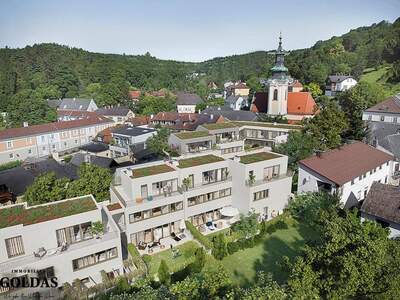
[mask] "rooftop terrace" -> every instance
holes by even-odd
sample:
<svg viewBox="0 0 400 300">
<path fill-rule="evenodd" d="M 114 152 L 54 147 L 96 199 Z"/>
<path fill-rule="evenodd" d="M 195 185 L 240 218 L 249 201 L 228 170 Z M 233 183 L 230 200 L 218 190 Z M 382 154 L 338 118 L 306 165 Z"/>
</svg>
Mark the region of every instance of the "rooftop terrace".
<svg viewBox="0 0 400 300">
<path fill-rule="evenodd" d="M 131 177 L 133 178 L 137 178 L 154 175 L 170 172 L 175 171 L 175 169 L 165 164 L 160 164 L 162 165 L 158 165 L 146 167 L 135 169 L 132 170 L 132 174 Z"/>
<path fill-rule="evenodd" d="M 24 225 L 29 225 L 48 221 L 82 213 L 98 209 L 92 197 L 88 197 L 78 198 L 60 202 L 53 202 L 46 205 L 34 206 L 30 208 L 27 208 L 23 205 L 17 205 L 0 209 L 0 229 L 21 224 Z"/>
<path fill-rule="evenodd" d="M 239 127 L 244 126 L 253 126 L 269 128 L 279 128 L 286 129 L 301 130 L 303 126 L 299 125 L 295 125 L 279 123 L 275 123 L 260 122 L 240 121 L 235 121 L 235 122 Z"/>
<path fill-rule="evenodd" d="M 281 157 L 282 156 L 273 153 L 267 152 L 258 152 L 260 153 L 256 153 L 240 156 L 240 162 L 244 164 L 248 164 L 264 161 Z"/>
<path fill-rule="evenodd" d="M 204 131 L 193 131 L 189 132 L 185 132 L 177 133 L 174 135 L 180 139 L 184 139 L 183 140 L 187 139 L 191 139 L 195 138 L 211 136 L 208 132 Z"/>
<path fill-rule="evenodd" d="M 209 130 L 215 130 L 222 129 L 235 128 L 239 127 L 238 124 L 237 124 L 233 122 L 225 122 L 223 123 L 216 123 L 206 124 L 200 125 L 203 127 Z"/>
<path fill-rule="evenodd" d="M 223 161 L 224 161 L 224 159 L 220 157 L 210 154 L 208 155 L 200 156 L 184 159 L 179 160 L 179 164 L 178 167 L 181 168 L 185 168 L 202 165 L 212 163 Z"/>
</svg>

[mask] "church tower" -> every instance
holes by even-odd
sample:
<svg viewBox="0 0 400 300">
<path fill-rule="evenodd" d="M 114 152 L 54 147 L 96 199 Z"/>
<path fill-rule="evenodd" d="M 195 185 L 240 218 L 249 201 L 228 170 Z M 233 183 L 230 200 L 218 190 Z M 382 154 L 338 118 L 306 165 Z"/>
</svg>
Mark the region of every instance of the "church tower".
<svg viewBox="0 0 400 300">
<path fill-rule="evenodd" d="M 286 53 L 282 47 L 282 37 L 280 33 L 279 39 L 279 43 L 278 48 L 275 52 L 275 65 L 271 69 L 272 73 L 272 77 L 266 81 L 266 87 L 268 94 L 268 108 L 267 113 L 270 115 L 287 115 L 288 88 L 293 80 L 288 74 L 288 70 L 284 64 L 284 57 Z"/>
</svg>

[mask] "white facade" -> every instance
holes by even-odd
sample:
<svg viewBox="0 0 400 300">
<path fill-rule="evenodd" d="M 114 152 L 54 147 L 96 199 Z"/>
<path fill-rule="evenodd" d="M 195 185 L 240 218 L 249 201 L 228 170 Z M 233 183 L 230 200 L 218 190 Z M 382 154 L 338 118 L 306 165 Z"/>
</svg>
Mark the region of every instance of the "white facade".
<svg viewBox="0 0 400 300">
<path fill-rule="evenodd" d="M 341 81 L 335 82 L 337 83 L 331 83 L 331 84 L 327 90 L 325 91 L 325 95 L 328 96 L 335 96 L 337 92 L 342 92 L 347 90 L 353 87 L 357 84 L 357 82 L 354 78 L 350 77 L 347 78 Z"/>
<path fill-rule="evenodd" d="M 285 80 L 272 79 L 268 81 L 268 111 L 267 109 L 269 115 L 287 115 L 288 88 L 289 82 Z"/>
<path fill-rule="evenodd" d="M 339 186 L 327 178 L 300 164 L 299 163 L 298 186 L 298 193 L 325 191 L 332 193 L 339 193 L 341 204 L 349 206 L 353 206 L 360 201 L 364 200 L 372 184 L 377 181 L 387 184 L 391 182 L 393 171 L 393 161 L 385 163 L 362 174 L 360 174 L 351 180 Z"/>
<path fill-rule="evenodd" d="M 365 121 L 382 122 L 387 123 L 400 124 L 400 113 L 394 113 L 382 111 L 380 112 L 364 111 L 363 114 L 362 119 Z"/>
<path fill-rule="evenodd" d="M 77 198 L 53 202 L 49 204 L 41 205 L 47 207 L 70 201 L 77 201 L 81 199 L 90 197 L 94 204 L 94 209 L 92 210 L 47 221 L 38 221 L 32 224 L 20 224 L 0 229 L 0 267 L 1 277 L 9 276 L 14 277 L 26 275 L 30 277 L 38 277 L 38 270 L 47 270 L 49 276 L 57 278 L 59 288 L 66 282 L 71 283 L 76 279 L 80 279 L 87 287 L 102 282 L 101 271 L 117 276 L 123 272 L 120 231 L 109 212 L 95 201 L 91 195 Z M 98 238 L 94 237 L 88 228 L 96 221 L 102 222 L 105 232 Z M 40 257 L 34 255 L 40 253 L 42 248 L 46 253 Z M 16 274 L 16 270 L 26 270 Z M 32 288 L 26 292 L 33 293 Z M 24 291 L 16 290 L 16 294 Z M 51 288 L 46 290 L 51 293 Z M 72 232 L 68 238 L 68 232 Z M 11 206 L 0 209 L 7 209 Z"/>
<path fill-rule="evenodd" d="M 270 159 L 248 164 L 240 163 L 240 158 L 232 159 L 235 154 L 239 157 L 251 153 L 258 155 L 266 149 L 261 149 L 251 152 L 244 152 L 222 155 L 218 150 L 206 153 L 219 159 L 212 162 L 190 167 L 180 167 L 180 160 L 166 163 L 156 162 L 125 168 L 117 169 L 115 176 L 118 183 L 111 187 L 111 201 L 120 203 L 124 209 L 115 219 L 120 226 L 125 229 L 128 241 L 136 245 L 142 242 L 148 243 L 169 237 L 172 233 L 180 233 L 183 220 L 189 220 L 196 226 L 201 226 L 211 220 L 216 222 L 222 218 L 220 211 L 223 207 L 234 206 L 241 213 L 247 214 L 251 209 L 260 214 L 265 219 L 273 217 L 282 212 L 290 196 L 291 182 L 292 178 L 287 173 L 287 156 L 275 155 Z M 136 172 L 143 172 L 143 168 L 149 168 L 145 171 L 153 174 L 152 168 L 169 168 L 168 172 L 135 178 Z M 248 181 L 249 172 L 254 173 L 257 179 L 251 185 Z M 204 155 L 187 155 L 184 159 L 195 159 Z M 189 183 L 186 187 L 183 181 L 189 179 Z"/>
<path fill-rule="evenodd" d="M 196 111 L 196 105 L 177 105 L 177 112 L 180 113 L 195 113 Z"/>
<path fill-rule="evenodd" d="M 131 154 L 130 146 L 139 145 L 145 149 L 146 147 L 146 141 L 152 136 L 157 134 L 156 130 L 149 129 L 147 133 L 145 132 L 142 134 L 134 136 L 117 133 L 112 132 L 112 136 L 113 138 L 114 144 L 110 145 L 109 147 L 112 157 L 119 157 L 129 155 Z"/>
</svg>

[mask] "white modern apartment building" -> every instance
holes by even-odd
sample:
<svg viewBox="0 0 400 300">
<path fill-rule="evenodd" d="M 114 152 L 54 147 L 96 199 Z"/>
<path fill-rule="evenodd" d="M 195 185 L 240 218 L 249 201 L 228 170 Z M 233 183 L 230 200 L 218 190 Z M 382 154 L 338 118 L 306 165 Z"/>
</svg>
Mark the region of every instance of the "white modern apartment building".
<svg viewBox="0 0 400 300">
<path fill-rule="evenodd" d="M 137 127 L 125 125 L 118 127 L 114 128 L 111 133 L 113 139 L 113 143 L 109 146 L 112 157 L 119 157 L 128 155 L 132 155 L 135 149 L 140 150 L 146 149 L 146 141 L 152 136 L 157 134 L 156 129 Z"/>
<path fill-rule="evenodd" d="M 0 208 L 0 269 L 1 277 L 24 277 L 28 279 L 32 277 L 49 279 L 55 277 L 60 288 L 66 282 L 71 283 L 77 279 L 88 287 L 102 282 L 102 270 L 110 279 L 122 273 L 123 269 L 120 231 L 107 208 L 97 204 L 92 195 L 80 197 L 29 207 L 24 203 Z M 32 289 L 31 288 L 12 290 L 3 287 L 0 291 L 0 298 L 12 295 L 17 295 L 21 296 L 23 292 L 32 293 L 37 290 L 45 297 L 58 294 L 57 288 Z M 101 222 L 104 231 L 96 237 L 91 230 L 93 222 Z"/>
<path fill-rule="evenodd" d="M 184 221 L 188 220 L 199 229 L 209 223 L 220 225 L 229 223 L 225 222 L 223 210 L 225 208 L 245 214 L 253 210 L 266 220 L 282 212 L 290 196 L 292 178 L 287 172 L 287 157 L 269 152 L 263 148 L 249 152 L 244 151 L 222 155 L 219 150 L 210 151 L 206 154 L 202 153 L 189 154 L 170 161 L 149 163 L 141 165 L 117 169 L 115 176 L 115 181 L 111 188 L 111 201 L 115 207 L 113 211 L 115 221 L 126 234 L 128 242 L 137 245 L 145 243 L 158 242 L 180 233 L 184 226 Z"/>
<path fill-rule="evenodd" d="M 373 183 L 378 182 L 385 184 L 389 184 L 393 182 L 393 169 L 394 165 L 393 156 L 361 142 L 350 143 L 333 150 L 318 154 L 300 161 L 299 164 L 298 187 L 298 193 L 325 191 L 332 194 L 336 193 L 340 198 L 341 203 L 347 208 L 358 206 L 366 197 Z"/>
<path fill-rule="evenodd" d="M 18 160 L 24 160 L 29 157 L 44 157 L 56 152 L 62 152 L 77 148 L 81 146 L 92 142 L 99 132 L 113 125 L 113 121 L 103 117 L 97 116 L 88 116 L 87 118 L 70 121 L 64 121 L 24 127 L 18 128 L 11 128 L 0 131 L 0 164 Z"/>
</svg>

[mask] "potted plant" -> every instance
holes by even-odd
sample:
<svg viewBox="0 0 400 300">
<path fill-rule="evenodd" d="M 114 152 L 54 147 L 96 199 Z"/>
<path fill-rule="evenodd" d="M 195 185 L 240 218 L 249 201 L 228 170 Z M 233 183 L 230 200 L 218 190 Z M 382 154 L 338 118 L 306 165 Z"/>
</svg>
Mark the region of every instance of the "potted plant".
<svg viewBox="0 0 400 300">
<path fill-rule="evenodd" d="M 254 174 L 250 173 L 249 176 L 249 184 L 252 185 L 255 183 L 256 177 Z"/>
<path fill-rule="evenodd" d="M 190 185 L 191 187 L 192 181 L 191 183 L 191 178 L 189 177 L 185 177 L 187 178 L 184 178 L 182 182 L 183 184 L 184 190 L 187 191 L 189 187 Z"/>
<path fill-rule="evenodd" d="M 104 227 L 102 223 L 103 222 L 97 221 L 95 222 L 93 222 L 90 230 L 91 230 L 92 235 L 96 237 L 97 239 L 99 238 L 103 235 Z"/>
</svg>

